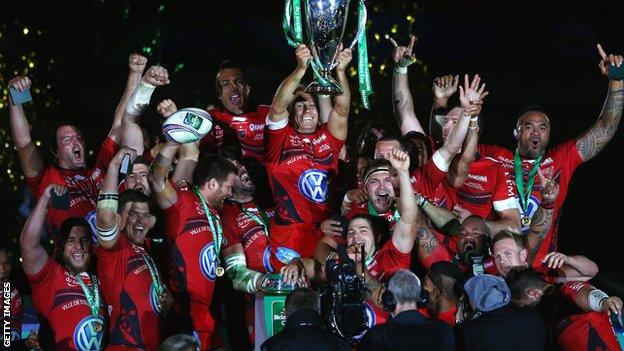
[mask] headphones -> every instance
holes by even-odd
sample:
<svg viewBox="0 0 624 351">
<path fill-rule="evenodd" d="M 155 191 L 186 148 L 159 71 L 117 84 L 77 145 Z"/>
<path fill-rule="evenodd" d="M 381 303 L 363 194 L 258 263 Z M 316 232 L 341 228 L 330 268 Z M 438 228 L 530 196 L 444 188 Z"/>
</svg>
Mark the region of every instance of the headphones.
<svg viewBox="0 0 624 351">
<path fill-rule="evenodd" d="M 381 296 L 381 301 L 384 311 L 388 312 L 392 312 L 395 310 L 397 302 L 392 292 L 386 287 L 384 291 Z M 417 302 L 417 306 L 422 307 L 427 306 L 429 298 L 429 294 L 426 290 L 421 288 L 419 298 Z"/>
</svg>

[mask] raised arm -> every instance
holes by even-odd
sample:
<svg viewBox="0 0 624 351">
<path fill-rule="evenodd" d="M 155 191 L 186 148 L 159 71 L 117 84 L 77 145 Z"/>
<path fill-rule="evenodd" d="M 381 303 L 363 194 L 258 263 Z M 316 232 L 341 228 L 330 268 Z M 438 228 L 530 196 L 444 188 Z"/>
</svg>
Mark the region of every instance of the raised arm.
<svg viewBox="0 0 624 351">
<path fill-rule="evenodd" d="M 409 66 L 416 60 L 412 53 L 414 44 L 416 40 L 415 36 L 410 35 L 410 40 L 407 47 L 398 45 L 394 39 L 388 38 L 394 47 L 393 58 L 395 67 L 392 77 L 392 86 L 393 112 L 398 124 L 400 128 L 401 135 L 405 135 L 411 131 L 417 131 L 426 134 L 418 120 L 415 112 L 413 100 L 409 87 L 409 83 L 407 71 Z"/>
<path fill-rule="evenodd" d="M 47 213 L 48 204 L 50 200 L 52 192 L 60 196 L 68 190 L 64 187 L 56 184 L 50 184 L 44 191 L 23 227 L 20 237 L 20 247 L 23 263 L 23 268 L 27 275 L 32 275 L 37 274 L 43 267 L 48 257 L 48 255 L 44 247 L 40 244 L 41 236 L 44 231 L 45 218 Z"/>
<path fill-rule="evenodd" d="M 429 132 L 431 137 L 438 141 L 442 140 L 442 128 L 443 120 L 448 112 L 448 99 L 457 91 L 459 82 L 459 76 L 445 75 L 446 76 L 436 77 L 434 80 L 432 88 L 434 94 L 434 98 L 430 115 L 429 124 Z M 442 119 L 442 123 L 438 123 L 438 119 Z"/>
<path fill-rule="evenodd" d="M 403 253 L 408 253 L 412 251 L 415 239 L 415 232 L 416 222 L 418 218 L 418 207 L 416 202 L 416 198 L 411 185 L 409 171 L 410 159 L 407 153 L 398 149 L 394 149 L 386 157 L 390 162 L 393 167 L 397 170 L 400 184 L 400 196 L 398 201 L 400 212 L 400 218 L 396 224 L 392 234 L 392 242 L 399 251 Z"/>
<path fill-rule="evenodd" d="M 622 115 L 622 111 L 624 103 L 624 84 L 623 80 L 609 79 L 608 93 L 602 110 L 597 122 L 580 136 L 576 138 L 576 147 L 582 160 L 586 161 L 596 156 L 613 137 L 617 129 Z M 624 58 L 620 55 L 606 54 L 599 43 L 597 48 L 601 58 L 599 65 L 602 74 L 608 77 L 608 68 L 614 66 L 621 66 Z"/>
<path fill-rule="evenodd" d="M 453 167 L 449 168 L 448 178 L 452 186 L 457 189 L 462 186 L 469 173 L 470 166 L 474 160 L 477 149 L 478 137 L 478 119 L 482 109 L 483 99 L 490 93 L 485 90 L 485 84 L 480 85 L 480 78 L 477 74 L 471 83 L 468 82 L 468 78 L 466 75 L 464 81 L 464 86 L 460 88 L 460 101 L 463 109 L 469 110 L 472 116 L 469 125 L 467 134 L 464 141 L 461 153 L 456 157 L 457 161 L 453 163 Z"/>
<path fill-rule="evenodd" d="M 313 59 L 310 50 L 304 45 L 302 44 L 297 47 L 295 52 L 297 59 L 297 67 L 293 72 L 282 81 L 272 101 L 268 117 L 271 122 L 279 122 L 288 118 L 288 107 L 294 99 L 294 93 L 306 72 L 309 62 Z"/>
<path fill-rule="evenodd" d="M 147 58 L 137 53 L 133 53 L 129 57 L 128 63 L 129 67 L 129 72 L 123 94 L 116 108 L 114 116 L 113 123 L 108 136 L 117 143 L 120 143 L 122 138 L 122 121 L 127 103 L 133 93 L 140 82 L 143 71 L 147 62 Z"/>
<path fill-rule="evenodd" d="M 574 301 L 581 309 L 587 312 L 593 311 L 600 312 L 606 312 L 612 314 L 616 314 L 621 322 L 622 308 L 622 302 L 620 298 L 616 296 L 609 297 L 607 294 L 591 285 L 586 283 L 585 283 L 579 289 Z"/>
<path fill-rule="evenodd" d="M 137 119 L 149 104 L 151 96 L 156 87 L 165 85 L 170 83 L 167 70 L 159 66 L 151 66 L 142 78 L 126 104 L 122 120 L 122 144 L 129 146 L 137 151 L 140 156 L 144 151 L 144 137 L 141 128 L 137 123 Z"/>
<path fill-rule="evenodd" d="M 109 163 L 107 172 L 103 181 L 98 199 L 96 217 L 96 223 L 98 242 L 103 248 L 111 248 L 115 246 L 119 237 L 119 231 L 117 219 L 118 199 L 118 186 L 119 168 L 125 155 L 128 154 L 132 163 L 136 157 L 136 151 L 124 146 L 117 153 L 113 159 Z"/>
<path fill-rule="evenodd" d="M 579 281 L 587 281 L 593 278 L 598 272 L 598 267 L 596 263 L 584 256 L 580 255 L 575 255 L 569 256 L 559 252 L 551 252 L 546 255 L 542 261 L 543 264 L 552 269 L 557 269 L 561 272 L 556 282 Z"/>
<path fill-rule="evenodd" d="M 329 116 L 333 108 L 332 104 L 332 100 L 330 96 L 328 95 L 319 95 L 317 96 L 319 105 L 318 111 L 318 115 L 319 121 L 321 124 L 326 123 L 328 122 Z"/>
<path fill-rule="evenodd" d="M 32 142 L 30 131 L 30 126 L 26 118 L 22 105 L 15 106 L 9 94 L 9 111 L 11 132 L 13 141 L 16 147 L 22 171 L 25 176 L 30 178 L 39 175 L 43 169 L 44 163 L 41 153 Z M 20 91 L 30 90 L 31 84 L 30 78 L 23 76 L 18 76 L 9 81 L 8 88 L 12 87 Z"/>
<path fill-rule="evenodd" d="M 343 90 L 342 94 L 336 96 L 334 100 L 334 105 L 328 117 L 328 129 L 333 136 L 342 141 L 346 140 L 348 127 L 348 119 L 350 107 L 350 91 L 346 73 L 346 68 L 353 57 L 350 49 L 345 49 L 338 53 L 336 70 L 337 80 Z"/>
<path fill-rule="evenodd" d="M 148 179 L 152 188 L 152 191 L 157 203 L 161 209 L 167 209 L 177 202 L 177 194 L 168 177 L 174 157 L 180 145 L 172 141 L 167 141 L 160 149 L 157 155 L 151 165 Z"/>
<path fill-rule="evenodd" d="M 540 190 L 542 197 L 542 199 L 538 208 L 532 218 L 529 232 L 527 235 L 527 249 L 528 253 L 527 262 L 529 266 L 532 266 L 535 258 L 543 241 L 551 226 L 554 213 L 554 207 L 556 199 L 559 193 L 559 187 L 557 183 L 551 179 L 547 179 L 543 174 L 539 168 L 538 170 L 538 175 L 542 186 Z"/>
</svg>

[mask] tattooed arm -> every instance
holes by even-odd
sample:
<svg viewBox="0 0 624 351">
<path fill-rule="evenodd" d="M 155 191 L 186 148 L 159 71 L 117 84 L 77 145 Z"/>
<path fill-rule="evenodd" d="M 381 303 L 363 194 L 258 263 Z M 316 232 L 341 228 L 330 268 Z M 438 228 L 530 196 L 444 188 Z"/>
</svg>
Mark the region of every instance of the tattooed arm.
<svg viewBox="0 0 624 351">
<path fill-rule="evenodd" d="M 576 140 L 576 146 L 582 160 L 586 161 L 596 156 L 613 137 L 618 127 L 622 114 L 624 99 L 624 82 L 621 80 L 610 80 L 608 94 L 600 116 L 597 122 L 580 136 Z M 602 60 L 599 64 L 602 74 L 608 76 L 608 66 L 622 65 L 623 59 L 621 55 L 607 55 L 598 43 L 598 50 Z"/>
<path fill-rule="evenodd" d="M 540 169 L 538 171 L 538 175 L 542 184 L 541 190 L 542 198 L 540 205 L 536 211 L 532 218 L 529 232 L 527 236 L 527 249 L 528 253 L 527 262 L 530 268 L 542 243 L 551 226 L 554 213 L 554 205 L 559 192 L 558 184 L 553 180 L 545 178 Z"/>
<path fill-rule="evenodd" d="M 393 112 L 400 128 L 401 135 L 404 135 L 411 131 L 415 131 L 425 133 L 416 115 L 412 98 L 408 82 L 407 68 L 416 60 L 412 53 L 414 44 L 416 40 L 415 36 L 410 36 L 410 43 L 406 46 L 399 46 L 391 37 L 390 40 L 394 47 L 393 57 L 395 68 L 392 78 L 392 86 Z"/>
<path fill-rule="evenodd" d="M 417 251 L 419 260 L 427 270 L 434 262 L 441 261 L 451 261 L 452 255 L 443 243 L 440 242 L 430 227 L 425 223 L 421 221 L 416 229 L 416 239 L 418 243 Z"/>
</svg>

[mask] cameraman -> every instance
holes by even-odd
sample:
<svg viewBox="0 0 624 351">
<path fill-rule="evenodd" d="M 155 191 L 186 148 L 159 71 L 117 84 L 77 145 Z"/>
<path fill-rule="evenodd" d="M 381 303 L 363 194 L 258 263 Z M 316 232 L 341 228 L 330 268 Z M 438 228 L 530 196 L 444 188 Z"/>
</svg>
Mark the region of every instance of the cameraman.
<svg viewBox="0 0 624 351">
<path fill-rule="evenodd" d="M 417 304 L 421 291 L 421 285 L 417 276 L 409 270 L 401 269 L 390 279 L 387 290 L 383 294 L 382 300 L 386 309 L 390 310 L 393 317 L 389 322 L 375 326 L 365 334 L 358 350 L 454 350 L 454 336 L 452 328 L 441 320 L 433 319 L 429 320 L 417 310 Z"/>
<path fill-rule="evenodd" d="M 312 290 L 308 288 L 299 288 L 290 293 L 286 299 L 285 304 L 285 311 L 287 318 L 284 330 L 273 336 L 263 343 L 261 347 L 262 351 L 299 350 L 303 351 L 308 350 L 320 351 L 327 350 L 346 351 L 350 349 L 349 345 L 344 339 L 332 334 L 324 329 L 322 320 L 319 311 L 319 306 L 318 295 Z"/>
</svg>

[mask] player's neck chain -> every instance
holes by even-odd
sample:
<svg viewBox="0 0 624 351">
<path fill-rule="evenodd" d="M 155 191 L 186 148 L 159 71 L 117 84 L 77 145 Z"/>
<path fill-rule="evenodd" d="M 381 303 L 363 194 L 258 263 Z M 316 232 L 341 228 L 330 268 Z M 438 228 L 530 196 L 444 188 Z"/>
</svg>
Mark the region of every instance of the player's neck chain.
<svg viewBox="0 0 624 351">
<path fill-rule="evenodd" d="M 82 289 L 86 299 L 92 315 L 97 318 L 99 318 L 100 297 L 99 290 L 98 281 L 96 276 L 89 276 L 91 281 L 91 287 L 87 286 L 82 279 L 79 274 L 77 274 L 68 268 L 69 270 L 74 276 Z"/>
<path fill-rule="evenodd" d="M 514 163 L 516 186 L 523 214 L 521 220 L 523 226 L 530 226 L 531 220 L 527 212 L 528 206 L 528 201 L 531 195 L 537 173 L 541 164 L 544 153 L 540 153 L 533 163 L 532 168 L 528 176 L 526 187 L 525 186 L 523 178 L 522 163 L 518 148 L 515 151 Z"/>
<path fill-rule="evenodd" d="M 220 264 L 220 251 L 223 239 L 222 227 L 218 215 L 212 213 L 209 209 L 206 203 L 197 186 L 193 186 L 194 192 L 198 197 L 201 203 L 210 226 L 212 236 L 215 255 L 216 265 L 215 273 L 219 277 L 224 276 L 225 270 Z"/>
</svg>

